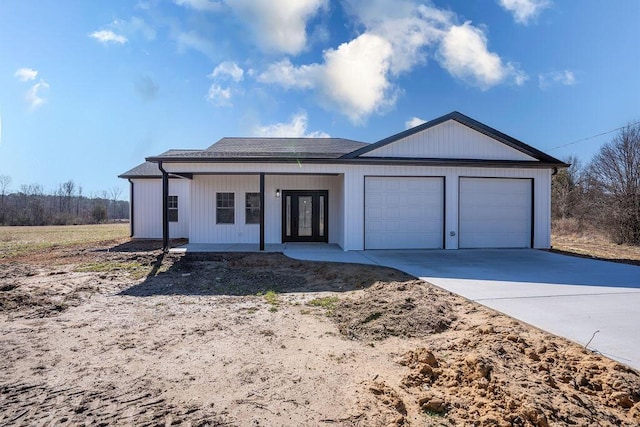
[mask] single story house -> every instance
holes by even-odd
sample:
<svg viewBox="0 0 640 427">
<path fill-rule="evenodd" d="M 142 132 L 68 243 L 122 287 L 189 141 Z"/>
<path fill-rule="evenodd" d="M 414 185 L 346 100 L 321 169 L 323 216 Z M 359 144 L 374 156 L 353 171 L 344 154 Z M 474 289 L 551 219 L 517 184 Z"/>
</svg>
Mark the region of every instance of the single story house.
<svg viewBox="0 0 640 427">
<path fill-rule="evenodd" d="M 188 238 L 190 243 L 247 243 L 259 245 L 293 242 L 323 242 L 337 244 L 344 250 L 393 249 L 524 248 L 550 248 L 550 192 L 552 175 L 566 164 L 524 143 L 458 112 L 454 112 L 371 144 L 338 138 L 223 138 L 204 150 L 173 150 L 147 158 L 146 162 L 119 176 L 130 181 L 131 232 L 132 238 L 163 238 L 166 249 L 169 238 Z"/>
</svg>

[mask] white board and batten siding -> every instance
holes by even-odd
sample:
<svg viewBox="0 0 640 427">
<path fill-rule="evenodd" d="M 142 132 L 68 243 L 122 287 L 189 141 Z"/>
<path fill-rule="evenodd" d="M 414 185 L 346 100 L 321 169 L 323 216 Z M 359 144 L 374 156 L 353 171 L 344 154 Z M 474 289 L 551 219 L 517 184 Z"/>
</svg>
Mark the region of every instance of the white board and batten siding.
<svg viewBox="0 0 640 427">
<path fill-rule="evenodd" d="M 258 193 L 260 189 L 259 175 L 255 174 L 239 175 L 195 175 L 192 182 L 192 194 L 193 198 L 192 209 L 190 243 L 259 243 L 260 224 L 246 224 L 245 209 L 245 193 Z M 276 197 L 276 190 L 327 190 L 329 195 L 329 235 L 329 243 L 343 244 L 344 238 L 342 233 L 343 225 L 344 209 L 341 196 L 342 192 L 341 185 L 342 178 L 337 175 L 265 175 L 265 244 L 282 243 L 282 197 Z M 216 194 L 220 192 L 234 193 L 234 224 L 216 224 Z"/>
<path fill-rule="evenodd" d="M 461 240 L 459 201 L 459 180 L 465 177 L 518 179 L 528 183 L 529 188 L 533 191 L 534 206 L 529 205 L 527 216 L 529 219 L 533 211 L 533 248 L 548 248 L 550 244 L 550 193 L 551 171 L 547 169 L 502 168 L 449 167 L 398 166 L 359 165 L 358 167 L 350 167 L 344 173 L 345 227 L 345 250 L 361 250 L 365 248 L 366 232 L 365 183 L 368 176 L 385 177 L 444 177 L 444 234 L 444 249 L 457 249 L 466 243 Z M 529 225 L 528 242 L 531 242 L 531 229 Z M 528 199 L 531 200 L 531 192 Z"/>
<path fill-rule="evenodd" d="M 444 212 L 444 177 L 395 177 L 365 176 L 365 249 L 422 249 L 443 248 Z"/>
<path fill-rule="evenodd" d="M 459 183 L 459 248 L 529 248 L 532 244 L 532 179 L 502 178 L 481 178 L 461 177 Z"/>
<path fill-rule="evenodd" d="M 133 238 L 144 239 L 162 239 L 162 179 L 133 179 L 133 213 L 134 223 Z M 190 181 L 186 179 L 169 179 L 169 195 L 178 196 L 178 222 L 169 222 L 169 230 L 170 238 L 189 238 L 190 210 Z"/>
<path fill-rule="evenodd" d="M 252 175 L 205 175 L 203 176 L 194 176 L 192 183 L 192 210 L 190 243 L 255 243 L 259 241 L 259 224 L 245 224 L 245 193 L 259 193 L 259 177 Z M 234 193 L 234 224 L 217 224 L 216 215 L 216 193 Z"/>
<path fill-rule="evenodd" d="M 363 155 L 363 157 L 385 157 L 418 158 L 465 159 L 506 160 L 527 160 L 534 161 L 535 159 L 484 134 L 452 120 L 398 140 Z"/>
<path fill-rule="evenodd" d="M 168 162 L 163 166 L 171 172 L 193 172 L 190 237 L 191 243 L 255 243 L 259 241 L 259 225 L 244 225 L 244 192 L 259 192 L 259 172 L 265 172 L 265 242 L 281 243 L 281 199 L 275 199 L 275 190 L 329 190 L 329 242 L 339 244 L 344 250 L 360 250 L 381 247 L 389 248 L 440 247 L 455 249 L 462 247 L 497 246 L 546 248 L 550 247 L 550 192 L 551 170 L 546 168 L 452 167 L 436 166 L 365 164 L 222 163 L 215 165 L 215 172 L 230 175 L 198 175 L 212 172 L 213 165 L 204 163 L 188 163 L 172 164 Z M 471 128 L 451 120 L 401 139 L 366 153 L 363 157 L 471 159 L 525 161 L 537 160 L 526 154 Z M 216 191 L 235 192 L 236 223 L 232 225 L 215 225 L 215 195 Z M 509 237 L 496 237 L 494 218 L 502 215 L 504 210 L 511 219 L 519 218 L 510 225 Z M 501 205 L 500 192 L 512 194 L 516 201 L 510 205 Z M 482 179 L 492 179 L 495 187 L 473 189 L 473 185 L 482 187 Z M 472 195 L 474 191 L 496 192 L 487 207 L 485 193 Z M 516 184 L 528 183 L 528 190 L 510 188 Z M 476 214 L 483 216 L 484 226 L 479 226 Z M 422 212 L 421 219 L 411 216 L 416 212 Z M 529 229 L 525 243 L 525 228 Z"/>
</svg>

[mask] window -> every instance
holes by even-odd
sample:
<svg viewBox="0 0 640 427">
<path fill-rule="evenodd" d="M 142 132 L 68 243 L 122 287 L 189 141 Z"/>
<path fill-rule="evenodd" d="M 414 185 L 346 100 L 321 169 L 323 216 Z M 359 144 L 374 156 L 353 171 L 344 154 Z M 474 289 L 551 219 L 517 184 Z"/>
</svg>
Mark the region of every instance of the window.
<svg viewBox="0 0 640 427">
<path fill-rule="evenodd" d="M 178 222 L 178 196 L 174 195 L 169 195 L 168 198 L 168 221 L 171 222 Z"/>
<path fill-rule="evenodd" d="M 216 193 L 216 224 L 234 224 L 235 212 L 234 197 L 234 193 Z"/>
<path fill-rule="evenodd" d="M 260 224 L 260 214 L 261 210 L 260 201 L 260 193 L 245 193 L 245 224 Z"/>
</svg>

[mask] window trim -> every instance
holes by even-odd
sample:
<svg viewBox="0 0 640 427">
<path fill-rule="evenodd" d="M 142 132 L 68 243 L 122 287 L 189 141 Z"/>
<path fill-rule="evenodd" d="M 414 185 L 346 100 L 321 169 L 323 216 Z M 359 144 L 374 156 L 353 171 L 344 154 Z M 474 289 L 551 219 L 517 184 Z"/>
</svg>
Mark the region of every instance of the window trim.
<svg viewBox="0 0 640 427">
<path fill-rule="evenodd" d="M 235 224 L 235 192 L 216 192 L 216 224 L 225 225 L 231 225 Z M 221 222 L 219 212 L 222 210 L 231 212 L 231 222 Z M 232 196 L 225 200 L 223 196 Z M 225 205 L 231 205 L 229 206 L 223 206 Z"/>
</svg>

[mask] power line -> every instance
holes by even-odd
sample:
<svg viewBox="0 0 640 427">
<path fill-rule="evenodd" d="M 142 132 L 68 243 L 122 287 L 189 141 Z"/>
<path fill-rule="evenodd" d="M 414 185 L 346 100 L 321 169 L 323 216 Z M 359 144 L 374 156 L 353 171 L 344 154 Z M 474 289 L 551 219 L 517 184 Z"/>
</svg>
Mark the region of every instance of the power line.
<svg viewBox="0 0 640 427">
<path fill-rule="evenodd" d="M 548 149 L 546 149 L 546 151 L 550 151 L 565 147 L 571 145 L 584 141 L 596 138 L 605 135 L 609 134 L 633 125 L 640 124 L 640 121 L 636 121 L 627 125 L 619 127 L 615 129 L 611 130 L 595 135 L 589 137 L 583 138 L 564 144 Z"/>
</svg>

